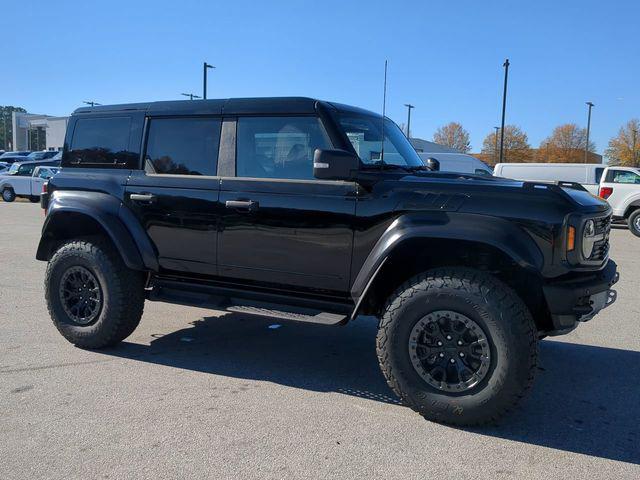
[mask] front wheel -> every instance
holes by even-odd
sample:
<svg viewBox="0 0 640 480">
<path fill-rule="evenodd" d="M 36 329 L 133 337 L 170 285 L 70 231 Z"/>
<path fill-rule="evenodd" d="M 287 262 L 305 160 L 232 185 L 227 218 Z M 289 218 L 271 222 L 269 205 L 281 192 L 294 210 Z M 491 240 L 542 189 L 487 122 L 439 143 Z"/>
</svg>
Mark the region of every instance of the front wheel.
<svg viewBox="0 0 640 480">
<path fill-rule="evenodd" d="M 2 193 L 2 197 L 3 201 L 8 202 L 12 202 L 15 200 L 16 196 L 14 191 L 11 187 L 7 187 L 3 189 Z"/>
<path fill-rule="evenodd" d="M 45 294 L 48 308 L 54 324 L 62 335 L 70 342 L 82 348 L 99 348 L 114 345 L 129 336 L 137 326 L 142 315 L 144 303 L 144 274 L 128 269 L 112 245 L 100 240 L 73 240 L 64 244 L 54 253 L 47 266 L 45 281 Z"/>
<path fill-rule="evenodd" d="M 635 209 L 628 218 L 628 227 L 631 232 L 636 236 L 640 237 L 640 209 Z"/>
<path fill-rule="evenodd" d="M 491 275 L 466 268 L 443 268 L 418 275 L 399 288 L 388 302 L 380 324 L 377 340 L 377 354 L 382 371 L 390 386 L 403 402 L 429 420 L 455 425 L 468 426 L 492 423 L 512 409 L 532 385 L 537 359 L 537 330 L 528 309 L 514 291 Z"/>
</svg>

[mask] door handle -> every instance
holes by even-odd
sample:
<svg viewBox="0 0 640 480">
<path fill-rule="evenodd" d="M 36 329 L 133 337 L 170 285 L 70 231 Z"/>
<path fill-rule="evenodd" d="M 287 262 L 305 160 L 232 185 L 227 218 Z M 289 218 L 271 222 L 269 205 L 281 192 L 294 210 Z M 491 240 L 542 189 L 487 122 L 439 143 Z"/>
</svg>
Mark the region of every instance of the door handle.
<svg viewBox="0 0 640 480">
<path fill-rule="evenodd" d="M 152 194 L 141 194 L 131 193 L 130 196 L 131 201 L 145 203 L 151 203 L 155 202 L 156 198 L 156 196 Z"/>
<path fill-rule="evenodd" d="M 259 206 L 259 202 L 255 201 L 247 200 L 227 200 L 225 203 L 226 208 L 228 208 L 247 211 L 250 212 L 257 210 Z"/>
</svg>

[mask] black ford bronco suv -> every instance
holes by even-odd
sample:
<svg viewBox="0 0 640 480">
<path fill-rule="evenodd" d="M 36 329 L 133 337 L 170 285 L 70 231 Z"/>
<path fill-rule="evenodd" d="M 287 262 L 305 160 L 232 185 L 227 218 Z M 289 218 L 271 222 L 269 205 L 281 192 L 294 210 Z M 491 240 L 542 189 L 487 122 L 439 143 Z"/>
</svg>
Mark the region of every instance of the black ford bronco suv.
<svg viewBox="0 0 640 480">
<path fill-rule="evenodd" d="M 82 348 L 110 347 L 129 336 L 139 323 L 145 300 L 172 302 L 329 325 L 342 325 L 362 314 L 379 318 L 376 348 L 382 372 L 400 400 L 430 420 L 459 425 L 476 425 L 494 421 L 513 407 L 531 385 L 536 367 L 538 338 L 567 333 L 615 300 L 616 264 L 608 257 L 611 208 L 576 184 L 526 183 L 499 178 L 433 171 L 435 166 L 425 166 L 396 124 L 380 115 L 350 106 L 304 98 L 265 98 L 161 102 L 76 109 L 69 122 L 60 172 L 46 184 L 41 203 L 47 211 L 36 258 L 48 262 L 45 281 L 46 299 L 53 322 L 65 339 Z"/>
</svg>

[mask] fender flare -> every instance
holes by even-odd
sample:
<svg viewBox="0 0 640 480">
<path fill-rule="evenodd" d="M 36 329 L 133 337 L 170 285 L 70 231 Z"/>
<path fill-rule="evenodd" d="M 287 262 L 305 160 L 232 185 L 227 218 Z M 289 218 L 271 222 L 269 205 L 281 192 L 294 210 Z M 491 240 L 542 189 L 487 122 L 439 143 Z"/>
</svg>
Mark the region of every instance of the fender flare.
<svg viewBox="0 0 640 480">
<path fill-rule="evenodd" d="M 630 213 L 630 209 L 632 209 L 632 207 L 636 207 L 640 206 L 640 194 L 632 194 L 630 199 L 627 199 L 624 204 L 623 213 L 624 211 L 624 216 L 627 217 Z"/>
<path fill-rule="evenodd" d="M 54 240 L 54 232 L 57 226 L 67 213 L 73 213 L 86 216 L 98 223 L 109 236 L 128 268 L 136 270 L 158 270 L 158 262 L 154 247 L 146 232 L 130 210 L 123 205 L 120 200 L 108 194 L 98 192 L 54 191 L 49 202 L 47 213 L 37 251 L 36 258 L 40 260 L 48 260 L 48 251 L 50 243 Z"/>
<path fill-rule="evenodd" d="M 500 218 L 481 215 L 449 212 L 445 215 L 407 214 L 399 217 L 392 222 L 376 243 L 360 269 L 352 285 L 350 293 L 355 305 L 351 318 L 355 318 L 368 291 L 387 259 L 406 241 L 415 239 L 462 240 L 486 244 L 499 250 L 521 267 L 537 274 L 543 269 L 544 257 L 540 249 L 531 236 L 513 222 Z"/>
</svg>

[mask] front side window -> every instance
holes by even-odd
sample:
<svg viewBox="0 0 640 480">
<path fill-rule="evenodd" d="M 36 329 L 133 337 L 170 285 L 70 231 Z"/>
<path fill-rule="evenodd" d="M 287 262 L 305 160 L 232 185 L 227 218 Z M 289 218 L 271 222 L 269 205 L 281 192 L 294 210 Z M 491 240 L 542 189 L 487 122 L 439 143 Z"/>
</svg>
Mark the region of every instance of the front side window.
<svg viewBox="0 0 640 480">
<path fill-rule="evenodd" d="M 318 118 L 314 117 L 239 117 L 237 125 L 237 158 L 236 173 L 238 177 L 293 179 L 313 179 L 313 157 L 315 149 L 331 149 L 331 143 Z"/>
<path fill-rule="evenodd" d="M 168 118 L 154 119 L 150 121 L 145 160 L 145 169 L 146 173 L 159 174 L 195 175 L 216 176 L 221 123 L 220 118 L 186 118 Z"/>
<path fill-rule="evenodd" d="M 82 165 L 90 166 L 95 165 L 121 167 L 131 166 L 131 162 L 137 160 L 136 155 L 128 151 L 131 122 L 130 117 L 106 117 L 104 118 L 80 118 L 76 122 L 70 149 L 68 164 L 77 166 Z"/>
<path fill-rule="evenodd" d="M 21 165 L 18 169 L 16 175 L 21 176 L 31 176 L 34 170 L 35 166 L 34 164 L 29 164 L 31 165 Z"/>
<path fill-rule="evenodd" d="M 386 164 L 414 167 L 423 166 L 423 163 L 413 147 L 394 122 L 388 119 L 384 120 L 384 129 L 382 125 L 382 118 L 371 115 L 355 114 L 345 112 L 339 114 L 338 119 L 340 125 L 363 163 L 371 165 L 380 164 L 382 160 Z M 384 130 L 384 150 L 382 140 Z"/>
<path fill-rule="evenodd" d="M 631 184 L 640 184 L 640 176 L 636 173 L 631 171 L 619 170 L 611 170 L 607 173 L 607 177 L 606 181 L 610 183 Z"/>
</svg>

